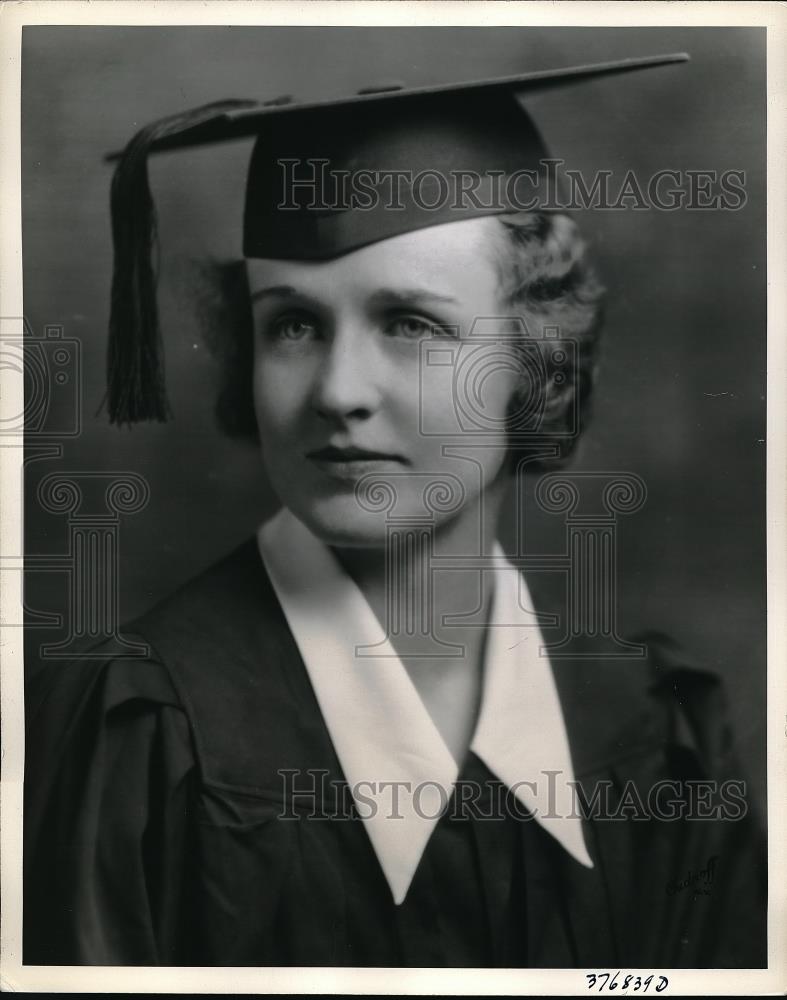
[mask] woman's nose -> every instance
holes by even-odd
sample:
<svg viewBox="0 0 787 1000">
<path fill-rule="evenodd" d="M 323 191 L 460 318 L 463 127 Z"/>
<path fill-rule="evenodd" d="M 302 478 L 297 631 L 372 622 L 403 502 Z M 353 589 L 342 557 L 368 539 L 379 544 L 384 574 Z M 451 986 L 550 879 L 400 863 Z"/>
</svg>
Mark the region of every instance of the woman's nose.
<svg viewBox="0 0 787 1000">
<path fill-rule="evenodd" d="M 340 330 L 331 337 L 321 365 L 316 375 L 312 398 L 313 409 L 326 419 L 368 418 L 380 404 L 379 381 L 379 361 L 370 343 L 371 335 L 367 330 Z"/>
</svg>

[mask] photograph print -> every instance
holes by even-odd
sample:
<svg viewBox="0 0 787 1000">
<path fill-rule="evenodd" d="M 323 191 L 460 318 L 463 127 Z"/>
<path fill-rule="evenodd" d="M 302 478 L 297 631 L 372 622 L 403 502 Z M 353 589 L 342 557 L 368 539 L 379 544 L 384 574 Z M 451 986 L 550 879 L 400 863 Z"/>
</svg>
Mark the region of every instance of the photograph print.
<svg viewBox="0 0 787 1000">
<path fill-rule="evenodd" d="M 676 969 L 767 968 L 766 599 L 766 28 L 758 27 L 37 26 L 23 28 L 21 109 L 24 318 L 2 345 L 24 367 L 25 714 L 23 964 L 34 966 L 323 967 L 642 970 L 627 989 Z"/>
</svg>

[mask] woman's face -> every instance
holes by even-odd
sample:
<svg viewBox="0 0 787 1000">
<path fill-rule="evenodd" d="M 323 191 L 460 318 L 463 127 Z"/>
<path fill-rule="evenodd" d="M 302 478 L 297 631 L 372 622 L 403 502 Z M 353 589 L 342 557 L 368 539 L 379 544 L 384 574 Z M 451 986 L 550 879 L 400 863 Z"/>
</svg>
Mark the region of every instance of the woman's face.
<svg viewBox="0 0 787 1000">
<path fill-rule="evenodd" d="M 250 259 L 248 269 L 255 328 L 254 397 L 262 449 L 270 480 L 283 503 L 327 544 L 376 546 L 385 540 L 386 520 L 403 518 L 437 524 L 479 508 L 479 495 L 501 474 L 507 451 L 505 416 L 518 379 L 510 326 L 502 317 L 493 245 L 495 220 L 479 219 L 437 226 L 391 238 L 324 263 Z"/>
</svg>

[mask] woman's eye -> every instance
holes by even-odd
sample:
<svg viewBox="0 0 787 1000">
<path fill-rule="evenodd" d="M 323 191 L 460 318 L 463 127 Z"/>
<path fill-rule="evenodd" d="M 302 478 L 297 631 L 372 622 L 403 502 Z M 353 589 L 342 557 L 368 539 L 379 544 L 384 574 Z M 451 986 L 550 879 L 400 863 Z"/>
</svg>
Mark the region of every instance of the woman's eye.
<svg viewBox="0 0 787 1000">
<path fill-rule="evenodd" d="M 444 328 L 434 321 L 421 317 L 408 315 L 399 317 L 393 320 L 389 329 L 394 335 L 409 339 L 419 339 L 431 336 L 438 336 L 444 333 Z"/>
<path fill-rule="evenodd" d="M 270 329 L 273 338 L 288 341 L 299 341 L 316 337 L 317 333 L 316 323 L 306 317 L 292 316 L 286 316 L 279 319 L 272 324 Z"/>
</svg>

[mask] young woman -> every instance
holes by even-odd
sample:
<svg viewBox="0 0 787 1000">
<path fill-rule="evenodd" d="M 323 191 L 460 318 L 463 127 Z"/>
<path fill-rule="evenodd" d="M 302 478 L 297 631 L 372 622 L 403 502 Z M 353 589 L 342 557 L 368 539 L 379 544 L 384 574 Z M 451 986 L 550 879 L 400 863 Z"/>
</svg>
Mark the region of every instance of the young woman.
<svg viewBox="0 0 787 1000">
<path fill-rule="evenodd" d="M 764 963 L 761 840 L 728 779 L 734 777 L 716 682 L 662 644 L 639 662 L 600 656 L 549 661 L 566 622 L 565 593 L 549 598 L 496 541 L 512 471 L 565 458 L 576 441 L 589 396 L 602 299 L 575 223 L 558 211 L 522 210 L 514 176 L 539 193 L 547 151 L 512 93 L 543 81 L 527 77 L 430 92 L 377 92 L 323 106 L 212 106 L 144 129 L 120 158 L 113 191 L 116 262 L 110 356 L 109 415 L 118 423 L 167 415 L 150 265 L 153 219 L 144 161 L 150 150 L 257 133 L 249 176 L 245 220 L 245 319 L 225 339 L 228 385 L 221 411 L 234 430 L 254 430 L 282 509 L 247 543 L 127 629 L 150 648 L 145 660 L 87 658 L 44 676 L 28 739 L 25 962 L 63 964 L 481 966 L 743 966 Z M 344 184 L 363 175 L 365 187 L 348 199 Z M 550 80 L 589 75 L 584 68 L 550 75 Z M 675 889 L 696 872 L 693 889 Z"/>
</svg>

